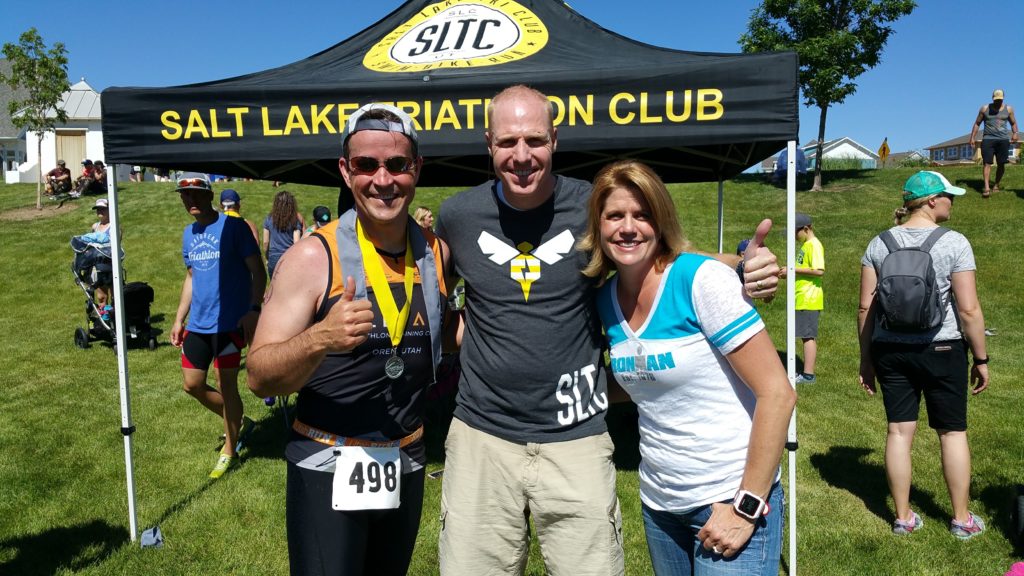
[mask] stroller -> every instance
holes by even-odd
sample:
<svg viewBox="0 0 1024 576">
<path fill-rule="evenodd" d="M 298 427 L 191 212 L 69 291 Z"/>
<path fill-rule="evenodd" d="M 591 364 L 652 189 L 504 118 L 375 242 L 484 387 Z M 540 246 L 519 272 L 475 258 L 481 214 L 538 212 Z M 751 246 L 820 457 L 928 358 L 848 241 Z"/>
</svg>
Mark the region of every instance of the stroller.
<svg viewBox="0 0 1024 576">
<path fill-rule="evenodd" d="M 156 348 L 156 339 L 150 323 L 150 306 L 154 298 L 154 290 L 146 282 L 131 282 L 123 287 L 124 303 L 118 303 L 118 309 L 110 311 L 105 320 L 103 311 L 98 308 L 95 299 L 95 289 L 100 286 L 110 286 L 113 282 L 112 258 L 110 243 L 96 243 L 87 235 L 71 237 L 71 246 L 75 253 L 71 269 L 76 283 L 86 296 L 85 310 L 87 327 L 77 327 L 73 340 L 77 347 L 84 349 L 89 347 L 91 340 L 104 340 L 116 345 L 116 335 L 113 313 L 123 314 L 129 345 L 145 343 L 151 351 Z"/>
</svg>

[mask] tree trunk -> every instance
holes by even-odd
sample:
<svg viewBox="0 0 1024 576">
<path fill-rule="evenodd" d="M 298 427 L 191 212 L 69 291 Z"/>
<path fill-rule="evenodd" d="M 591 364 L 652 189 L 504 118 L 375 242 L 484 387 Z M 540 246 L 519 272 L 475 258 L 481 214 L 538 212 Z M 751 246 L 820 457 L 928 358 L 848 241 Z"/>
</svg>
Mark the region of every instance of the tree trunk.
<svg viewBox="0 0 1024 576">
<path fill-rule="evenodd" d="M 37 135 L 37 167 L 38 171 L 37 186 L 37 201 L 36 206 L 37 210 L 42 210 L 42 206 L 41 202 L 43 181 L 43 174 L 41 153 L 43 133 L 39 132 Z"/>
<path fill-rule="evenodd" d="M 826 120 L 828 105 L 819 106 L 820 110 L 819 127 L 817 140 L 815 168 L 813 185 L 810 191 L 822 191 L 821 175 L 823 160 L 822 156 L 823 152 L 825 133 Z"/>
</svg>

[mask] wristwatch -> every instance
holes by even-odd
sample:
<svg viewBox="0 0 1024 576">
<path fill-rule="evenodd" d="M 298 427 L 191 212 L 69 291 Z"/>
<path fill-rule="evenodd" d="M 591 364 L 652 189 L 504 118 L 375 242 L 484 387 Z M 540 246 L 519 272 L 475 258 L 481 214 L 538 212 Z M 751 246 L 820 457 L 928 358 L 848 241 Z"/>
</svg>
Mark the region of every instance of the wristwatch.
<svg viewBox="0 0 1024 576">
<path fill-rule="evenodd" d="M 749 520 L 754 521 L 758 520 L 760 517 L 765 516 L 770 512 L 770 506 L 767 501 L 755 494 L 746 490 L 741 489 L 736 494 L 733 501 L 733 507 L 737 514 Z"/>
</svg>

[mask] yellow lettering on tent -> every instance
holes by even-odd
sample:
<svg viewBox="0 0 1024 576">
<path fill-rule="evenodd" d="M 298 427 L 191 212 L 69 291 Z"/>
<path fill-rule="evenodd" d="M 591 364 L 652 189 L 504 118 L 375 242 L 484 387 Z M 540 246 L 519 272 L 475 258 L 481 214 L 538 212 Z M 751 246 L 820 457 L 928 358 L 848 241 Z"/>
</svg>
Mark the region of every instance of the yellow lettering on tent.
<svg viewBox="0 0 1024 576">
<path fill-rule="evenodd" d="M 698 89 L 697 94 L 698 105 L 697 110 L 697 121 L 715 120 L 721 118 L 724 113 L 724 108 L 721 103 L 723 95 L 720 89 Z"/>
<path fill-rule="evenodd" d="M 209 132 L 198 110 L 192 109 L 189 113 L 188 123 L 185 130 L 184 137 L 186 139 L 190 139 L 193 133 L 196 132 L 200 133 L 205 138 L 210 138 Z"/>
<path fill-rule="evenodd" d="M 547 98 L 553 110 L 553 115 L 552 122 L 553 126 L 561 125 L 565 117 L 565 106 L 561 99 L 557 96 L 548 95 Z"/>
<path fill-rule="evenodd" d="M 577 117 L 581 118 L 584 124 L 589 126 L 593 124 L 593 95 L 589 93 L 586 97 L 586 104 L 584 105 L 580 100 L 578 96 L 574 95 L 569 95 L 569 125 L 574 127 L 577 123 Z"/>
<path fill-rule="evenodd" d="M 642 124 L 651 123 L 662 123 L 664 119 L 660 116 L 653 116 L 649 115 L 648 98 L 648 92 L 641 92 L 640 97 L 640 121 Z"/>
<path fill-rule="evenodd" d="M 240 138 L 244 136 L 243 127 L 242 115 L 249 113 L 249 107 L 231 107 L 226 110 L 229 115 L 235 116 L 236 130 L 237 136 Z"/>
<path fill-rule="evenodd" d="M 298 129 L 305 135 L 309 135 L 310 131 L 302 114 L 301 109 L 297 106 L 293 105 L 290 108 L 285 127 L 283 131 L 284 135 L 290 135 L 292 131 Z"/>
<path fill-rule="evenodd" d="M 339 130 L 344 131 L 346 124 L 351 113 L 356 111 L 360 106 L 356 103 L 345 103 L 337 105 L 338 115 L 338 122 Z"/>
<path fill-rule="evenodd" d="M 434 125 L 434 130 L 440 130 L 446 124 L 450 124 L 454 130 L 461 130 L 461 126 L 452 102 L 446 99 L 441 104 Z"/>
<path fill-rule="evenodd" d="M 414 126 L 417 130 L 423 130 L 423 126 L 419 119 L 419 116 L 421 112 L 421 108 L 419 103 L 411 101 L 400 101 L 393 104 L 398 108 L 406 112 L 411 118 L 413 120 Z"/>
<path fill-rule="evenodd" d="M 263 128 L 263 136 L 279 136 L 284 132 L 280 129 L 274 129 L 270 127 L 269 110 L 267 106 L 261 107 Z"/>
<path fill-rule="evenodd" d="M 219 130 L 217 119 L 217 111 L 214 109 L 209 109 L 211 134 L 213 138 L 222 138 L 231 137 L 232 133 L 229 131 Z"/>
<path fill-rule="evenodd" d="M 466 109 L 466 129 L 471 130 L 475 129 L 475 113 L 474 108 L 477 106 L 482 104 L 482 100 L 478 99 L 459 99 L 458 104 Z"/>
<path fill-rule="evenodd" d="M 336 135 L 337 131 L 327 118 L 327 114 L 334 108 L 334 104 L 327 104 L 321 109 L 317 104 L 311 105 L 312 133 L 315 134 L 320 134 L 320 126 L 325 126 L 328 133 Z"/>
<path fill-rule="evenodd" d="M 613 122 L 617 124 L 624 125 L 631 123 L 635 117 L 635 113 L 631 112 L 628 112 L 624 115 L 620 116 L 618 112 L 618 105 L 620 101 L 625 101 L 631 103 L 635 102 L 635 98 L 629 93 L 620 92 L 614 95 L 611 99 L 609 105 L 609 114 Z"/>
<path fill-rule="evenodd" d="M 432 101 L 426 99 L 423 103 L 423 129 L 427 131 L 433 130 L 432 111 Z"/>
<path fill-rule="evenodd" d="M 491 99 L 487 98 L 488 99 L 484 99 L 483 104 L 485 112 L 484 117 L 484 128 L 486 131 L 489 127 L 489 115 L 487 112 L 489 111 Z"/>
<path fill-rule="evenodd" d="M 161 117 L 161 123 L 167 128 L 161 131 L 161 135 L 167 140 L 176 140 L 182 137 L 182 127 L 180 123 L 180 114 L 172 110 L 162 112 Z"/>
<path fill-rule="evenodd" d="M 666 117 L 672 122 L 685 122 L 690 116 L 691 112 L 692 90 L 685 90 L 683 98 L 684 104 L 682 114 L 676 114 L 673 108 L 675 95 L 673 91 L 666 91 L 666 105 L 665 109 Z"/>
</svg>

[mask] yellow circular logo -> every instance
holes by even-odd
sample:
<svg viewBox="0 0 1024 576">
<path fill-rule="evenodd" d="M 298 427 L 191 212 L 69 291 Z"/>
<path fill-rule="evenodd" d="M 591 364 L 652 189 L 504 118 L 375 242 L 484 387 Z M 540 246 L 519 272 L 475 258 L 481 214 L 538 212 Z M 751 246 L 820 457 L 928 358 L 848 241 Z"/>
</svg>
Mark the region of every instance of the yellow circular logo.
<svg viewBox="0 0 1024 576">
<path fill-rule="evenodd" d="M 466 68 L 497 65 L 526 58 L 542 50 L 548 40 L 548 32 L 543 22 L 527 8 L 511 0 L 495 3 L 478 0 L 450 0 L 429 5 L 383 38 L 366 53 L 362 64 L 369 69 L 381 72 L 412 72 L 448 68 Z"/>
</svg>

